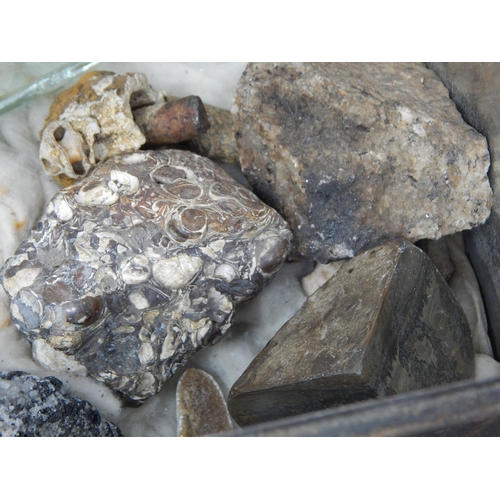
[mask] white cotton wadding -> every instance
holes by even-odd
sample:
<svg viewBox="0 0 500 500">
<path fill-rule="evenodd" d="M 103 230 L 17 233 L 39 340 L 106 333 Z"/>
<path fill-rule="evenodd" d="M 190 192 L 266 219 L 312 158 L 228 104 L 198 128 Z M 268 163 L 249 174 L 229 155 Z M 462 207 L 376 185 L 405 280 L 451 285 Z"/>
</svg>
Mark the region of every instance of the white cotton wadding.
<svg viewBox="0 0 500 500">
<path fill-rule="evenodd" d="M 486 354 L 479 353 L 475 355 L 475 379 L 480 380 L 500 376 L 500 363 L 493 358 Z"/>
</svg>

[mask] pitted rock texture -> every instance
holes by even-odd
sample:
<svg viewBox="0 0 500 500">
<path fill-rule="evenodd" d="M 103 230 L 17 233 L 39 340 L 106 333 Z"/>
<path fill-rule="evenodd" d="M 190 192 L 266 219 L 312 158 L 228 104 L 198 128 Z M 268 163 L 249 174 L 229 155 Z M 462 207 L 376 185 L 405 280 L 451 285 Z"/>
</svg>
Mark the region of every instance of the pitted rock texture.
<svg viewBox="0 0 500 500">
<path fill-rule="evenodd" d="M 398 236 L 414 242 L 424 238 L 434 239 L 484 223 L 490 212 L 492 193 L 488 181 L 489 155 L 485 138 L 465 123 L 449 98 L 447 90 L 433 72 L 420 63 L 249 63 L 239 82 L 233 105 L 237 143 L 242 167 L 259 197 L 279 211 L 289 223 L 294 234 L 293 247 L 295 256 L 301 255 L 323 263 L 353 256 L 366 249 Z"/>
<path fill-rule="evenodd" d="M 73 86 L 59 94 L 50 108 L 41 136 L 40 159 L 47 174 L 54 176 L 64 185 L 70 185 L 77 179 L 85 177 L 97 164 L 117 155 L 137 150 L 146 142 L 146 138 L 139 126 L 135 123 L 132 111 L 163 100 L 163 96 L 154 91 L 148 83 L 145 75 L 141 73 L 116 74 L 106 71 L 93 71 L 85 75 Z"/>
<path fill-rule="evenodd" d="M 7 437 L 118 437 L 123 435 L 119 429 L 114 425 L 101 418 L 99 412 L 88 402 L 64 393 L 62 381 L 54 377 L 41 378 L 18 371 L 14 372 L 0 371 L 0 436 Z"/>
<path fill-rule="evenodd" d="M 11 299 L 10 310 L 14 324 L 32 342 L 34 359 L 47 368 L 69 370 L 96 378 L 118 392 L 130 403 L 139 402 L 159 391 L 162 384 L 191 353 L 220 339 L 230 326 L 236 304 L 254 296 L 268 283 L 287 255 L 291 234 L 285 221 L 274 211 L 209 160 L 187 152 L 171 150 L 140 152 L 116 157 L 106 162 L 83 180 L 62 190 L 49 202 L 45 213 L 13 257 L 8 260 L 0 274 L 1 281 Z"/>
</svg>

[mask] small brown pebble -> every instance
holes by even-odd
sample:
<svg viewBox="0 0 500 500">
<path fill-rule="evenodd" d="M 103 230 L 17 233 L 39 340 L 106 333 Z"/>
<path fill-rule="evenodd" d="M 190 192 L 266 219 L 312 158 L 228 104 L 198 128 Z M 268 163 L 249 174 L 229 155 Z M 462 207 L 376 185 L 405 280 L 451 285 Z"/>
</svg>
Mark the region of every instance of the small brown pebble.
<svg viewBox="0 0 500 500">
<path fill-rule="evenodd" d="M 177 403 L 178 437 L 197 437 L 232 430 L 233 426 L 222 391 L 212 376 L 202 370 L 190 368 L 184 373 L 178 382 L 176 395 Z"/>
<path fill-rule="evenodd" d="M 180 99 L 151 105 L 134 111 L 134 119 L 146 137 L 146 149 L 150 148 L 154 149 L 159 147 L 182 142 L 195 138 L 202 132 L 208 130 L 210 126 L 204 106 L 201 100 L 198 96 L 191 95 Z"/>
</svg>

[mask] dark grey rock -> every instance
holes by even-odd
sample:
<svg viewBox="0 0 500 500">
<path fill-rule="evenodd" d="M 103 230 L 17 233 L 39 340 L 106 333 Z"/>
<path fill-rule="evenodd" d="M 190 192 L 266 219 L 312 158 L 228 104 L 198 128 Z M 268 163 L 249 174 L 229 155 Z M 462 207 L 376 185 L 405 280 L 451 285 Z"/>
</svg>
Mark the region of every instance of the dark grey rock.
<svg viewBox="0 0 500 500">
<path fill-rule="evenodd" d="M 414 242 L 424 238 L 436 239 L 483 223 L 490 213 L 491 191 L 486 174 L 489 166 L 489 157 L 485 138 L 463 121 L 446 89 L 433 72 L 419 63 L 250 63 L 239 81 L 233 105 L 237 143 L 242 167 L 259 197 L 279 211 L 290 224 L 294 234 L 293 245 L 296 254 L 324 263 L 353 256 L 364 250 L 399 236 Z"/>
<path fill-rule="evenodd" d="M 447 241 L 447 237 L 444 237 L 437 240 L 424 239 L 416 242 L 416 245 L 426 253 L 446 281 L 450 279 L 455 269 L 455 267 L 449 253 Z"/>
<path fill-rule="evenodd" d="M 54 370 L 70 370 L 91 376 L 109 386 L 130 403 L 138 403 L 159 391 L 162 384 L 190 354 L 219 340 L 230 327 L 236 304 L 255 296 L 270 280 L 287 255 L 291 234 L 285 221 L 274 211 L 209 160 L 188 152 L 171 150 L 138 152 L 110 159 L 84 179 L 62 190 L 49 202 L 45 214 L 1 272 L 1 281 L 11 300 L 10 309 L 14 325 L 32 341 L 34 358 L 45 367 Z"/>
<path fill-rule="evenodd" d="M 429 63 L 430 67 L 435 71 L 449 90 L 451 96 L 465 120 L 487 137 L 491 158 L 491 167 L 489 175 L 494 194 L 491 215 L 485 224 L 470 231 L 463 232 L 466 251 L 477 276 L 481 289 L 488 321 L 489 332 L 496 358 L 500 357 L 500 251 L 500 197 L 498 193 L 500 165 L 500 103 L 498 97 L 500 93 L 500 63 Z"/>
<path fill-rule="evenodd" d="M 233 385 L 228 400 L 229 413 L 239 425 L 246 425 L 354 402 L 430 387 L 468 378 L 474 376 L 474 353 L 471 333 L 464 312 L 448 285 L 424 252 L 409 242 L 395 240 L 344 262 L 339 271 L 310 297 L 296 315 L 283 326 Z"/>
<path fill-rule="evenodd" d="M 0 371 L 0 436 L 7 437 L 117 437 L 122 435 L 119 429 L 111 423 L 101 418 L 99 412 L 88 402 L 64 393 L 62 381 L 54 377 L 41 378 L 18 371 L 10 372 Z"/>
</svg>

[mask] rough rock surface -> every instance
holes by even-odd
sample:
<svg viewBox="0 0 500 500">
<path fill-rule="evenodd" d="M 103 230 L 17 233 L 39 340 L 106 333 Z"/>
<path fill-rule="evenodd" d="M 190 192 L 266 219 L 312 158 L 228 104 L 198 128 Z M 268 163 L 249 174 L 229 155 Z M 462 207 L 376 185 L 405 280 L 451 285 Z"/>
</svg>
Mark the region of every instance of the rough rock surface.
<svg viewBox="0 0 500 500">
<path fill-rule="evenodd" d="M 261 199 L 278 210 L 291 225 L 295 253 L 322 262 L 352 257 L 361 251 L 400 235 L 413 242 L 426 238 L 433 239 L 482 224 L 489 215 L 492 194 L 487 177 L 489 157 L 485 138 L 464 122 L 442 83 L 431 70 L 418 63 L 250 63 L 238 83 L 233 106 L 237 142 L 242 168 Z"/>
<path fill-rule="evenodd" d="M 162 99 L 161 95 L 154 91 L 148 83 L 145 75 L 140 73 L 116 74 L 106 71 L 93 71 L 85 75 L 74 85 L 57 96 L 49 111 L 41 136 L 40 159 L 47 174 L 56 176 L 63 185 L 68 185 L 85 176 L 97 164 L 117 155 L 138 150 L 146 141 L 144 134 L 134 120 L 132 110 L 151 104 Z"/>
<path fill-rule="evenodd" d="M 62 190 L 49 202 L 45 214 L 34 227 L 29 237 L 6 263 L 0 274 L 1 281 L 11 300 L 10 310 L 13 323 L 32 342 L 34 358 L 45 367 L 90 375 L 106 384 L 130 402 L 141 401 L 157 392 L 162 384 L 189 355 L 204 346 L 215 343 L 229 328 L 237 304 L 256 295 L 269 281 L 285 260 L 291 235 L 286 223 L 278 214 L 209 160 L 186 151 L 140 152 L 116 157 L 104 163 L 86 178 Z"/>
<path fill-rule="evenodd" d="M 0 371 L 0 437 L 117 437 L 122 435 L 119 429 L 114 425 L 101 418 L 98 411 L 88 402 L 63 393 L 62 382 L 54 377 L 41 378 L 18 371 L 14 372 Z"/>
<path fill-rule="evenodd" d="M 197 437 L 232 430 L 233 426 L 227 407 L 224 396 L 219 386 L 212 376 L 202 370 L 189 368 L 179 380 L 176 392 L 178 431 L 178 437 Z"/>
<path fill-rule="evenodd" d="M 434 386 L 472 377 L 474 373 L 474 352 L 471 332 L 463 310 L 449 287 L 424 252 L 406 241 L 395 240 L 344 262 L 340 270 L 308 299 L 296 315 L 283 326 L 234 384 L 229 395 L 228 406 L 232 417 L 241 426 L 353 402 Z"/>
</svg>

